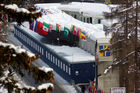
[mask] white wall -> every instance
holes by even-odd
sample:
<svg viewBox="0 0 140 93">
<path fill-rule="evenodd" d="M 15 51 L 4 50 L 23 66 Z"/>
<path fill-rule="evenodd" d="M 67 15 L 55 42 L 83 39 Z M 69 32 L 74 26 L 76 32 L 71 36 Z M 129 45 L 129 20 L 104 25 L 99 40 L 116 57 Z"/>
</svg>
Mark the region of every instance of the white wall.
<svg viewBox="0 0 140 93">
<path fill-rule="evenodd" d="M 79 47 L 87 51 L 93 55 L 95 55 L 95 47 L 96 41 L 94 41 L 88 38 L 85 39 L 87 40 L 80 39 L 79 42 Z"/>
</svg>

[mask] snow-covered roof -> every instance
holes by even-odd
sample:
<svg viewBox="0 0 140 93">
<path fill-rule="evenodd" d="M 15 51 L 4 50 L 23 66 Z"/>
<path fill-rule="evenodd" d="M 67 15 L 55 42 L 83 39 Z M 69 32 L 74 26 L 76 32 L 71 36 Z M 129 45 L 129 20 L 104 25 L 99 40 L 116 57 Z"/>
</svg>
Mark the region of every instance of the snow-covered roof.
<svg viewBox="0 0 140 93">
<path fill-rule="evenodd" d="M 101 24 L 103 24 L 108 27 L 111 27 L 113 25 L 111 24 L 118 23 L 118 19 L 102 19 L 101 22 Z"/>
<path fill-rule="evenodd" d="M 61 6 L 65 6 L 63 5 L 62 5 L 58 3 L 58 4 L 56 3 L 52 4 L 54 3 L 50 3 L 48 4 L 37 4 L 34 6 L 41 8 L 45 10 L 50 10 L 48 11 L 52 13 L 49 14 L 49 12 L 47 15 L 43 15 L 41 18 L 37 19 L 39 21 L 48 23 L 53 25 L 56 26 L 56 24 L 62 25 L 61 26 L 61 28 L 59 29 L 63 30 L 64 26 L 70 29 L 72 23 L 73 26 L 74 25 L 79 28 L 86 32 L 86 36 L 95 41 L 97 38 L 101 38 L 106 37 L 105 34 L 105 32 L 103 30 L 103 25 L 101 24 L 95 24 L 97 25 L 82 22 L 74 18 L 58 9 Z"/>
<path fill-rule="evenodd" d="M 98 44 L 109 44 L 110 42 L 110 38 L 99 38 L 101 39 L 97 39 Z"/>
<path fill-rule="evenodd" d="M 95 56 L 92 55 L 86 51 L 83 50 L 77 47 L 63 46 L 53 45 L 45 43 L 42 43 L 49 48 L 54 52 L 55 52 L 60 56 L 64 58 L 66 60 L 71 63 L 86 62 L 90 62 L 95 61 Z M 22 29 L 28 33 L 35 38 L 41 42 L 42 38 L 44 38 L 44 37 L 35 32 L 34 32 L 27 27 L 29 26 L 26 27 L 20 26 L 21 28 Z M 27 26 L 27 23 L 26 24 Z"/>
<path fill-rule="evenodd" d="M 67 5 L 61 5 L 59 8 L 59 9 L 69 11 L 79 12 L 81 15 L 81 13 L 86 16 L 103 18 L 103 13 L 106 12 L 111 12 L 110 7 L 112 7 L 112 5 L 108 5 L 99 3 L 93 3 L 79 2 L 73 2 Z"/>
<path fill-rule="evenodd" d="M 108 5 L 100 3 L 94 3 L 80 2 L 74 2 L 67 4 L 54 3 L 44 4 L 46 3 L 38 4 L 35 5 L 46 8 L 54 6 L 56 8 L 60 9 L 61 10 L 70 11 L 77 12 L 81 14 L 81 13 L 86 16 L 91 16 L 89 17 L 93 16 L 91 17 L 103 18 L 104 16 L 105 15 L 102 13 L 106 12 L 111 12 L 111 9 L 109 8 L 114 7 L 118 6 L 116 5 Z"/>
<path fill-rule="evenodd" d="M 58 46 L 47 44 L 47 46 L 53 50 L 59 55 L 66 59 L 67 60 L 69 60 L 67 61 L 72 63 L 85 62 L 90 62 L 95 61 L 95 56 L 92 55 L 86 51 L 81 49 L 81 48 L 76 47 L 64 46 Z"/>
</svg>

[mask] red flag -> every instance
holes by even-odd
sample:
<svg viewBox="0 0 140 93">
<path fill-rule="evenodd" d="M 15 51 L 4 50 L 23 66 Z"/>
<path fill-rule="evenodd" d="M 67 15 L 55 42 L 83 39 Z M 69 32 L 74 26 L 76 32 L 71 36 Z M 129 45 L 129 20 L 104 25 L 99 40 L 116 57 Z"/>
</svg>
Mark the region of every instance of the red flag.
<svg viewBox="0 0 140 93">
<path fill-rule="evenodd" d="M 43 23 L 39 22 L 38 23 L 37 30 L 38 28 L 37 33 L 39 33 L 41 35 L 48 35 L 48 32 L 43 30 Z"/>
<path fill-rule="evenodd" d="M 79 29 L 78 32 L 78 36 L 80 39 L 81 33 L 81 29 Z"/>
<path fill-rule="evenodd" d="M 49 28 L 50 33 L 52 29 L 52 25 L 50 23 Z"/>
<path fill-rule="evenodd" d="M 76 35 L 76 32 L 74 24 L 73 27 L 73 35 Z"/>
</svg>

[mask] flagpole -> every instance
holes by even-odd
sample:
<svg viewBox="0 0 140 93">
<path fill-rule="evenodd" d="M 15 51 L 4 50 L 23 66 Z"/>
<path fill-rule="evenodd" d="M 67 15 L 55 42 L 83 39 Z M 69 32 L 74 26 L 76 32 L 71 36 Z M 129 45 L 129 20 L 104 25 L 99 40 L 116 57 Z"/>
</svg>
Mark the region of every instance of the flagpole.
<svg viewBox="0 0 140 93">
<path fill-rule="evenodd" d="M 99 60 L 96 60 L 97 56 L 97 41 L 96 39 L 95 47 L 95 80 L 96 80 L 95 84 L 96 86 L 95 85 L 97 91 L 98 88 L 98 65 L 96 61 L 97 61 Z"/>
</svg>

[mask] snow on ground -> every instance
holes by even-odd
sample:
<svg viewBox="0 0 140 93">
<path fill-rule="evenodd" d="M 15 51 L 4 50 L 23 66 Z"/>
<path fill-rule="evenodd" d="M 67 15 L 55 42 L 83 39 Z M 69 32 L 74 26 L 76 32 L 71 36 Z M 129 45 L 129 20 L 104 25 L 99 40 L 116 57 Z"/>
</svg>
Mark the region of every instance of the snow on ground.
<svg viewBox="0 0 140 93">
<path fill-rule="evenodd" d="M 59 8 L 64 6 L 66 5 L 62 5 L 58 3 L 58 4 L 56 3 L 52 4 L 54 3 L 51 3 L 47 4 L 37 4 L 34 6 L 39 7 L 45 10 L 48 10 L 53 13 L 48 13 L 47 15 L 43 15 L 41 18 L 37 19 L 39 21 L 48 23 L 53 25 L 53 30 L 55 30 L 56 23 L 57 24 L 61 25 L 61 28 L 59 28 L 63 31 L 64 30 L 64 26 L 70 29 L 71 25 L 71 24 L 76 26 L 76 27 L 80 28 L 84 31 L 86 32 L 86 36 L 93 40 L 96 40 L 98 38 L 105 37 L 105 32 L 103 30 L 103 24 L 94 25 L 92 24 L 82 22 L 76 19 L 60 10 Z M 103 3 L 102 6 L 105 6 Z M 95 5 L 98 6 L 98 5 L 99 4 Z M 74 7 L 73 7 L 74 9 L 76 8 Z M 92 9 L 91 7 L 90 11 Z M 109 35 L 108 37 L 110 37 Z M 95 11 L 96 13 L 96 10 Z M 100 25 L 102 26 L 99 26 Z"/>
<path fill-rule="evenodd" d="M 56 52 L 59 56 L 61 56 L 67 60 L 69 61 L 67 62 L 76 62 L 74 63 L 81 62 L 86 62 L 95 61 L 95 56 L 92 55 L 86 51 L 81 49 L 81 48 L 76 47 L 64 46 L 53 45 L 47 44 L 44 43 L 45 46 L 49 47 L 52 51 Z M 41 43 L 41 39 L 44 38 L 44 37 L 40 35 L 35 32 L 34 32 L 27 27 L 20 26 L 21 28 L 22 29 L 28 33 L 36 39 L 40 41 Z"/>
<path fill-rule="evenodd" d="M 54 73 L 55 83 L 61 88 L 66 92 L 64 93 L 77 93 L 76 88 L 75 90 L 74 86 L 71 85 L 58 74 L 54 71 Z M 45 62 L 40 59 L 39 59 L 33 63 L 34 65 L 40 67 L 44 66 L 49 67 L 46 63 L 43 63 Z M 22 46 L 21 45 L 23 44 L 17 40 L 12 34 L 11 36 L 9 36 L 10 41 L 11 40 L 18 45 Z M 28 50 L 29 52 L 30 50 L 26 47 L 24 45 L 24 48 Z M 36 34 L 37 34 L 37 33 L 36 32 Z"/>
</svg>

